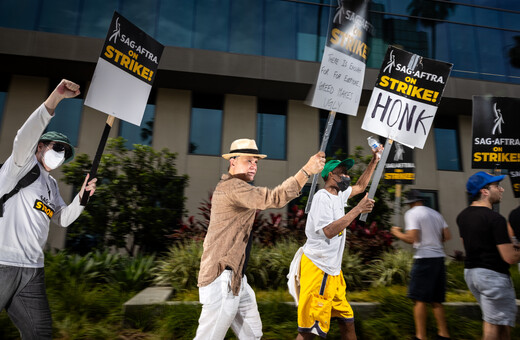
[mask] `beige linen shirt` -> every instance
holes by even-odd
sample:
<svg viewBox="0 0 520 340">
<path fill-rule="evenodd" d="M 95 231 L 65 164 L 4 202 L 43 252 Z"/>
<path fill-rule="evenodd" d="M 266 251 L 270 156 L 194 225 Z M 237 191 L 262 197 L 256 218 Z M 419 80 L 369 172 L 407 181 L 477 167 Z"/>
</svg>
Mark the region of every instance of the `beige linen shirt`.
<svg viewBox="0 0 520 340">
<path fill-rule="evenodd" d="M 229 174 L 224 174 L 215 189 L 212 198 L 212 204 L 209 227 L 204 241 L 198 283 L 199 287 L 206 286 L 212 282 L 228 267 L 232 269 L 233 273 L 231 287 L 234 295 L 238 295 L 241 283 L 241 277 L 245 259 L 245 252 L 254 221 L 256 211 L 271 208 L 281 208 L 293 199 L 299 196 L 301 188 L 295 177 L 290 177 L 274 189 L 253 186 L 238 178 L 234 178 Z"/>
</svg>

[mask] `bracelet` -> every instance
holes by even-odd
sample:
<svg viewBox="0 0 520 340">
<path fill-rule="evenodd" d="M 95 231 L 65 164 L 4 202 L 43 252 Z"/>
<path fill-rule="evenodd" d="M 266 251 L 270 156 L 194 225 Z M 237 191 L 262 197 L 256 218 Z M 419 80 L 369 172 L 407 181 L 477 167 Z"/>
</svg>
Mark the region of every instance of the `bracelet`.
<svg viewBox="0 0 520 340">
<path fill-rule="evenodd" d="M 301 170 L 304 174 L 306 176 L 308 177 L 306 178 L 310 178 L 310 176 L 302 167 Z"/>
</svg>

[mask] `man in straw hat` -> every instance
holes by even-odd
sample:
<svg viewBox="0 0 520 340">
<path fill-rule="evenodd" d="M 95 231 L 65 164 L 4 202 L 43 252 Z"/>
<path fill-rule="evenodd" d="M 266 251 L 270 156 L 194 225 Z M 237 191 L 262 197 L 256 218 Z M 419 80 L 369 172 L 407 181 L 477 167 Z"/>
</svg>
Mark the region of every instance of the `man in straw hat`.
<svg viewBox="0 0 520 340">
<path fill-rule="evenodd" d="M 457 216 L 457 222 L 466 254 L 464 274 L 467 285 L 479 304 L 482 312 L 483 326 L 483 340 L 498 339 L 509 339 L 511 330 L 515 325 L 517 309 L 515 293 L 509 271 L 510 265 L 520 262 L 520 251 L 513 244 L 509 236 L 506 219 L 497 212 L 493 211 L 493 205 L 501 201 L 504 189 L 500 184 L 505 175 L 494 176 L 484 171 L 479 171 L 469 178 L 466 185 L 467 192 L 471 197 L 472 203 Z"/>
<path fill-rule="evenodd" d="M 223 339 L 230 326 L 239 339 L 260 339 L 262 335 L 262 326 L 254 292 L 247 282 L 245 274 L 250 250 L 252 229 L 256 211 L 271 208 L 280 208 L 299 195 L 301 189 L 312 174 L 320 173 L 325 163 L 325 155 L 322 151 L 310 157 L 309 161 L 295 174 L 273 189 L 253 186 L 248 183 L 254 180 L 257 170 L 258 160 L 267 156 L 259 153 L 255 140 L 247 139 L 237 139 L 231 145 L 229 152 L 221 156 L 229 162 L 229 171 L 222 176 L 213 193 L 210 222 L 204 244 L 198 281 L 200 302 L 203 306 L 195 339 Z"/>
<path fill-rule="evenodd" d="M 449 333 L 446 322 L 444 309 L 442 304 L 445 300 L 446 284 L 445 255 L 443 243 L 451 238 L 447 223 L 441 214 L 423 204 L 424 198 L 420 190 L 412 190 L 407 193 L 407 198 L 403 203 L 408 204 L 410 208 L 404 215 L 406 233 L 402 232 L 400 227 L 394 226 L 391 230 L 392 234 L 404 242 L 412 244 L 415 249 L 414 259 L 407 296 L 415 302 L 413 310 L 416 334 L 414 339 L 425 340 L 427 336 L 427 305 L 431 304 L 438 331 L 437 340 L 449 339 Z"/>
<path fill-rule="evenodd" d="M 86 189 L 90 191 L 90 195 L 94 194 L 96 178 L 88 181 L 88 174 L 80 191 L 71 204 L 66 205 L 59 193 L 57 181 L 48 173 L 63 163 L 73 160 L 75 150 L 67 137 L 61 133 L 53 132 L 42 133 L 54 116 L 55 108 L 62 99 L 76 97 L 80 93 L 78 84 L 63 79 L 41 106 L 37 108 L 18 131 L 14 141 L 12 153 L 0 169 L 0 204 L 2 205 L 0 221 L 0 311 L 5 308 L 9 316 L 19 330 L 23 339 L 52 339 L 52 319 L 46 294 L 44 278 L 44 255 L 43 250 L 48 236 L 50 221 L 64 227 L 72 223 L 83 211 L 80 200 Z M 33 177 L 21 189 L 12 191 L 28 173 Z"/>
<path fill-rule="evenodd" d="M 298 306 L 298 334 L 297 339 L 312 339 L 317 335 L 325 338 L 330 328 L 331 317 L 337 320 L 343 339 L 356 340 L 353 311 L 346 298 L 346 285 L 341 267 L 346 239 L 345 229 L 361 214 L 371 212 L 375 202 L 366 193 L 358 204 L 345 214 L 348 198 L 364 193 L 379 160 L 377 152 L 382 150 L 383 146 L 373 151 L 373 158 L 355 184 L 351 186 L 350 177 L 348 172 L 354 164 L 354 159 L 336 160 L 331 160 L 326 163 L 321 173 L 322 178 L 325 182 L 324 188 L 314 194 L 312 205 L 308 215 L 305 232 L 307 237 L 307 241 L 295 256 L 293 262 L 300 272 L 299 285 L 294 296 Z M 288 289 L 292 290 L 291 282 Z"/>
</svg>

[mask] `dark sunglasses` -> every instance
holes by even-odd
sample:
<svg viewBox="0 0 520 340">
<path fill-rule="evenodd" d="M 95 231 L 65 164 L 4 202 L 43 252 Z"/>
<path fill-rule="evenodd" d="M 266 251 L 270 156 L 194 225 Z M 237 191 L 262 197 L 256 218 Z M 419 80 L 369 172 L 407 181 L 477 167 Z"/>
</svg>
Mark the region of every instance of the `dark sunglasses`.
<svg viewBox="0 0 520 340">
<path fill-rule="evenodd" d="M 54 145 L 53 143 L 52 149 L 57 152 L 61 152 L 65 150 L 65 146 L 63 144 L 55 143 Z"/>
</svg>

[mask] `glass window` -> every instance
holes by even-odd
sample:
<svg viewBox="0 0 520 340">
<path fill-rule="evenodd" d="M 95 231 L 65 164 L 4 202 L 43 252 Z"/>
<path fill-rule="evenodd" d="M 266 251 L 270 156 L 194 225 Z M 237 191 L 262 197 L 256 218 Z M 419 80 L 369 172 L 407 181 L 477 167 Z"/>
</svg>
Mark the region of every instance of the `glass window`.
<svg viewBox="0 0 520 340">
<path fill-rule="evenodd" d="M 165 45 L 183 47 L 192 47 L 193 43 L 194 19 L 195 1 L 177 0 L 169 0 L 167 1 L 161 1 L 158 22 L 157 34 L 156 37 L 158 41 Z"/>
<path fill-rule="evenodd" d="M 132 146 L 135 144 L 148 145 L 152 145 L 153 133 L 153 128 L 155 112 L 155 104 L 147 104 L 145 110 L 142 121 L 140 126 L 135 125 L 121 120 L 120 125 L 120 131 L 119 135 L 127 140 L 125 147 L 130 150 L 135 148 Z"/>
<path fill-rule="evenodd" d="M 121 5 L 121 9 L 120 13 L 132 23 L 151 36 L 155 36 L 156 30 L 157 13 L 159 0 L 123 0 Z"/>
<path fill-rule="evenodd" d="M 347 115 L 339 113 L 336 113 L 333 125 L 331 129 L 325 153 L 327 157 L 333 157 L 337 156 L 337 158 L 342 159 L 348 157 L 347 130 Z M 321 144 L 329 116 L 329 112 L 324 110 L 320 110 L 320 146 Z"/>
<path fill-rule="evenodd" d="M 194 93 L 192 96 L 192 106 L 190 127 L 189 148 L 189 153 L 191 154 L 221 156 L 222 127 L 223 119 L 223 95 L 218 95 L 202 94 Z"/>
<path fill-rule="evenodd" d="M 194 47 L 197 48 L 221 51 L 227 51 L 229 47 L 228 41 L 229 37 L 229 26 L 230 0 L 206 0 L 202 1 L 197 1 L 195 23 L 194 27 L 195 31 Z"/>
<path fill-rule="evenodd" d="M 113 17 L 114 11 L 118 9 L 119 0 L 90 0 L 88 1 L 84 1 L 80 19 L 80 24 L 78 34 L 82 36 L 86 36 L 100 38 L 105 38 L 108 32 L 109 26 Z"/>
<path fill-rule="evenodd" d="M 80 0 L 63 1 L 59 0 L 46 0 L 41 2 L 41 9 L 39 13 L 39 23 L 37 27 L 37 30 L 48 32 L 74 35 L 78 33 L 80 6 Z"/>
<path fill-rule="evenodd" d="M 7 92 L 0 91 L 0 128 L 2 125 L 2 121 L 4 108 L 7 95 Z"/>
<path fill-rule="evenodd" d="M 424 205 L 428 207 L 437 211 L 439 211 L 438 196 L 438 192 L 435 190 L 431 190 L 419 189 L 419 190 L 424 198 Z"/>
<path fill-rule="evenodd" d="M 297 59 L 301 60 L 314 61 L 321 60 L 322 51 L 324 47 L 324 40 L 326 37 L 329 18 L 329 7 L 323 6 L 300 4 L 298 4 L 298 29 L 296 39 L 297 37 Z"/>
<path fill-rule="evenodd" d="M 437 170 L 460 171 L 462 170 L 460 156 L 460 151 L 458 135 L 458 124 L 454 120 L 449 120 L 447 116 L 436 116 L 434 124 L 434 133 L 436 153 L 437 165 Z"/>
<path fill-rule="evenodd" d="M 476 28 L 476 34 L 479 47 L 480 72 L 487 75 L 488 79 L 494 81 L 505 81 L 504 74 L 505 76 L 505 62 L 496 62 L 499 60 L 507 60 L 507 50 L 501 49 L 504 45 L 502 32 L 498 30 L 480 28 Z"/>
<path fill-rule="evenodd" d="M 231 5 L 230 40 L 229 52 L 249 54 L 260 55 L 262 52 L 262 38 L 263 16 L 263 2 L 259 1 L 243 0 L 232 0 Z"/>
<path fill-rule="evenodd" d="M 264 31 L 264 56 L 287 58 L 296 59 L 296 5 L 298 4 L 285 1 L 266 0 Z"/>
<path fill-rule="evenodd" d="M 40 1 L 37 5 L 34 0 L 20 0 L 16 1 L 0 1 L 0 26 L 5 27 L 21 29 L 34 30 L 40 13 Z"/>
<path fill-rule="evenodd" d="M 286 159 L 286 125 L 287 101 L 283 100 L 278 100 L 258 99 L 257 130 L 257 136 L 256 140 L 260 153 L 266 154 L 269 159 L 278 159 L 282 160 Z"/>
<path fill-rule="evenodd" d="M 46 131 L 56 131 L 66 135 L 74 146 L 78 146 L 78 139 L 81 116 L 83 108 L 83 99 L 79 98 L 69 98 L 60 102 L 55 111 L 55 118 L 52 119 L 46 129 Z"/>
</svg>

